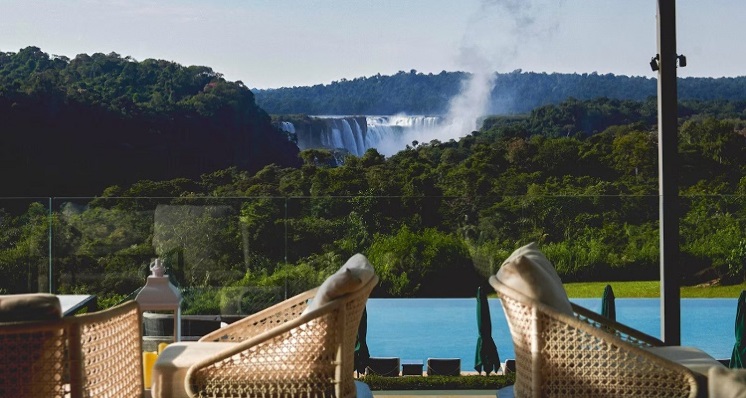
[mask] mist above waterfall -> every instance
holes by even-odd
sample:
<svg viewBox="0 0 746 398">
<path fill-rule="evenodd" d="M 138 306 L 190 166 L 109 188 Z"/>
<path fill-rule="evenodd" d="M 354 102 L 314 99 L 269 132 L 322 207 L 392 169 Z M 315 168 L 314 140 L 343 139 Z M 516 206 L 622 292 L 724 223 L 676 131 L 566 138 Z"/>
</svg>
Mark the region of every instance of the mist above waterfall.
<svg viewBox="0 0 746 398">
<path fill-rule="evenodd" d="M 542 40 L 557 29 L 557 19 L 553 16 L 561 5 L 561 1 L 551 0 L 483 0 L 479 8 L 470 18 L 459 49 L 458 61 L 464 71 L 471 73 L 462 81 L 460 92 L 450 100 L 447 112 L 438 126 L 429 130 L 412 130 L 400 138 L 400 142 L 409 143 L 416 141 L 422 143 L 437 139 L 442 142 L 463 137 L 480 128 L 479 121 L 493 111 L 499 111 L 491 107 L 491 98 L 494 87 L 496 70 L 505 65 L 507 60 L 519 57 L 522 51 L 540 51 Z M 550 15 L 539 20 L 535 15 Z M 540 14 L 537 9 L 546 10 Z"/>
<path fill-rule="evenodd" d="M 495 82 L 496 71 L 524 58 L 541 56 L 543 47 L 550 35 L 556 32 L 558 26 L 557 17 L 562 1 L 554 0 L 483 0 L 479 8 L 469 19 L 456 57 L 461 68 L 468 73 L 461 83 L 460 92 L 450 100 L 445 114 L 441 116 L 418 116 L 404 115 L 382 116 L 317 116 L 303 122 L 302 126 L 284 122 L 279 127 L 296 136 L 299 149 L 316 148 L 341 149 L 360 157 L 368 148 L 375 148 L 382 154 L 390 156 L 415 143 L 428 143 L 434 140 L 445 142 L 465 136 L 480 128 L 479 122 L 488 114 L 500 113 L 491 102 Z M 507 93 L 497 93 L 502 104 L 508 104 Z"/>
</svg>

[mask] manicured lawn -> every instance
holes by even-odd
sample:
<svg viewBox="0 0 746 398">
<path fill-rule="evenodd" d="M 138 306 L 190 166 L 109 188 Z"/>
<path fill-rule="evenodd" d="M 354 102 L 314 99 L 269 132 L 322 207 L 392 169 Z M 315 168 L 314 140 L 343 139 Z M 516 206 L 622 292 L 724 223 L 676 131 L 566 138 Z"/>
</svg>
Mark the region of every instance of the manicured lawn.
<svg viewBox="0 0 746 398">
<path fill-rule="evenodd" d="M 601 297 L 606 284 L 611 284 L 616 298 L 656 298 L 660 296 L 660 283 L 657 281 L 635 281 L 633 282 L 597 282 L 575 283 L 563 283 L 564 287 L 570 298 L 596 298 Z M 726 286 L 686 286 L 681 288 L 681 298 L 738 298 L 742 290 L 746 290 L 746 283 Z"/>
</svg>

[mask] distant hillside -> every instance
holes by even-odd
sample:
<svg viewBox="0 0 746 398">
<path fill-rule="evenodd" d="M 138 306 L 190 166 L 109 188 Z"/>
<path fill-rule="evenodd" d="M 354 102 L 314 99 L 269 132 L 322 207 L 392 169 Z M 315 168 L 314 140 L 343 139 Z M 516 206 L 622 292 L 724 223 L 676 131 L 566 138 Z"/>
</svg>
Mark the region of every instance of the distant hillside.
<svg viewBox="0 0 746 398">
<path fill-rule="evenodd" d="M 15 52 L 0 52 L 0 179 L 3 183 L 0 196 L 78 196 L 99 194 L 105 187 L 117 184 L 124 185 L 145 179 L 162 180 L 182 177 L 196 178 L 205 173 L 234 166 L 241 170 L 255 171 L 270 163 L 291 166 L 297 164 L 297 147 L 271 125 L 270 116 L 256 105 L 253 94 L 242 82 L 228 82 L 210 68 L 202 66 L 184 66 L 171 62 L 150 59 L 139 62 L 129 57 L 123 58 L 117 54 L 81 54 L 72 59 L 49 55 L 34 46 Z"/>
<path fill-rule="evenodd" d="M 461 81 L 469 75 L 463 72 L 442 72 L 438 74 L 422 74 L 413 70 L 407 73 L 403 71 L 391 76 L 378 75 L 334 82 L 328 85 L 260 90 L 254 90 L 258 105 L 271 114 L 314 114 L 375 115 L 403 113 L 414 114 L 443 114 L 450 98 L 459 92 Z M 609 74 L 567 74 L 525 73 L 519 70 L 511 73 L 496 74 L 495 87 L 492 93 L 491 114 L 519 114 L 526 113 L 540 106 L 559 103 L 569 98 L 582 100 L 603 97 L 614 99 L 640 101 L 656 95 L 656 79 L 652 77 L 632 77 Z M 683 100 L 711 100 L 716 99 L 740 101 L 746 99 L 746 77 L 731 78 L 683 78 L 679 80 L 679 97 Z"/>
</svg>

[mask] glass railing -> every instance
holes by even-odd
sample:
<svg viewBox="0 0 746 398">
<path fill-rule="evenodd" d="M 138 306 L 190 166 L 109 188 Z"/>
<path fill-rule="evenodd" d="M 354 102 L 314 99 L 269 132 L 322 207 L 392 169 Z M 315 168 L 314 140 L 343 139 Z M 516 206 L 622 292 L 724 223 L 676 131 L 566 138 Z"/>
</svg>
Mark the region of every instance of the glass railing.
<svg viewBox="0 0 746 398">
<path fill-rule="evenodd" d="M 382 277 L 374 297 L 474 296 L 470 286 L 484 281 L 517 246 L 536 240 L 555 264 L 564 281 L 613 280 L 658 280 L 658 196 L 583 196 L 531 195 L 505 197 L 397 197 L 363 196 L 341 197 L 125 198 L 0 198 L 0 293 L 49 292 L 64 294 L 95 294 L 103 308 L 133 297 L 145 282 L 152 258 L 163 258 L 172 282 L 182 290 L 184 314 L 244 315 L 316 286 L 355 252 L 368 254 Z M 743 279 L 746 250 L 746 198 L 739 196 L 698 196 L 681 198 L 681 265 L 683 282 L 706 278 Z"/>
</svg>

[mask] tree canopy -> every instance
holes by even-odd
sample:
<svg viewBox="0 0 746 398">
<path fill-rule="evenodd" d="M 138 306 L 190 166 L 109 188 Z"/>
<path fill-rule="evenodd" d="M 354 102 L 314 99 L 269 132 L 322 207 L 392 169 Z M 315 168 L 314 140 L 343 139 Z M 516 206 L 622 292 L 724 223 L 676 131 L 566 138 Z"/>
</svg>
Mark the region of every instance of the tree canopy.
<svg viewBox="0 0 746 398">
<path fill-rule="evenodd" d="M 432 115 L 445 113 L 450 100 L 458 93 L 464 80 L 471 75 L 464 72 L 419 73 L 413 70 L 407 72 L 401 71 L 391 76 L 379 75 L 337 81 L 324 85 L 254 90 L 259 105 L 271 114 L 351 115 L 384 115 L 401 113 Z M 603 97 L 620 100 L 642 101 L 656 96 L 656 78 L 650 77 L 630 76 L 592 73 L 574 74 L 524 72 L 518 70 L 508 73 L 495 73 L 494 86 L 491 93 L 489 114 L 520 114 L 527 113 L 538 107 L 560 103 L 572 97 L 581 100 L 588 100 Z M 678 80 L 679 98 L 683 100 L 701 100 L 746 101 L 746 77 L 724 78 L 707 78 L 687 77 Z"/>
<path fill-rule="evenodd" d="M 28 47 L 16 53 L 0 53 L 0 119 L 3 125 L 0 134 L 0 177 L 5 181 L 1 193 L 6 196 L 40 196 L 93 195 L 111 184 L 130 184 L 142 179 L 162 180 L 179 177 L 196 178 L 201 174 L 233 166 L 252 172 L 272 162 L 288 166 L 297 164 L 297 147 L 272 126 L 269 116 L 255 104 L 253 93 L 241 82 L 228 82 L 218 73 L 205 66 L 184 66 L 168 61 L 149 59 L 140 62 L 114 53 L 81 54 L 72 59 L 47 54 L 35 47 Z"/>
</svg>

